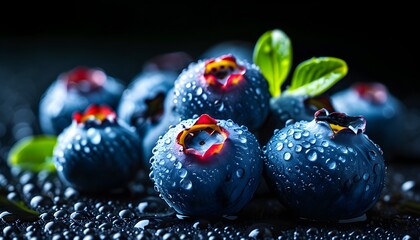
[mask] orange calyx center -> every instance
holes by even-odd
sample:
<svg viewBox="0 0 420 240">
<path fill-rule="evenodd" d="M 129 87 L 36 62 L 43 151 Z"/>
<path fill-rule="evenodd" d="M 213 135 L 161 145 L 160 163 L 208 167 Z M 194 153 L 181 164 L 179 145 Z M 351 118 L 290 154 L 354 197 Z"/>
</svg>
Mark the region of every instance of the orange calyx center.
<svg viewBox="0 0 420 240">
<path fill-rule="evenodd" d="M 73 120 L 77 122 L 77 124 L 82 124 L 88 121 L 95 121 L 101 123 L 105 121 L 106 120 L 108 120 L 112 122 L 116 120 L 116 113 L 109 107 L 104 105 L 100 106 L 95 104 L 92 104 L 86 109 L 84 113 L 76 112 L 73 116 Z"/>
<path fill-rule="evenodd" d="M 61 75 L 61 79 L 65 81 L 68 89 L 76 89 L 82 92 L 88 92 L 97 89 L 102 86 L 103 86 L 107 78 L 106 74 L 102 70 L 84 67 L 77 67 Z"/>
<path fill-rule="evenodd" d="M 197 120 L 194 125 L 187 129 L 186 129 L 179 133 L 176 139 L 178 144 L 182 146 L 183 152 L 186 154 L 190 154 L 198 156 L 201 159 L 205 161 L 209 159 L 209 156 L 219 153 L 222 149 L 225 142 L 228 136 L 228 132 L 223 128 L 217 125 L 217 121 L 206 114 L 202 114 Z"/>
<path fill-rule="evenodd" d="M 328 123 L 330 127 L 334 134 L 336 134 L 342 131 L 350 131 L 357 135 L 360 131 L 364 133 L 366 126 L 366 121 L 364 117 L 360 116 L 349 116 L 343 113 L 335 112 L 330 113 L 324 108 L 319 110 L 314 114 L 316 122 L 322 121 Z"/>
<path fill-rule="evenodd" d="M 236 61 L 235 57 L 229 54 L 230 55 L 224 55 L 220 57 L 206 61 L 205 66 L 205 70 L 204 77 L 208 84 L 214 86 L 218 87 L 222 89 L 226 89 L 239 83 L 244 79 L 245 67 L 238 65 Z"/>
</svg>

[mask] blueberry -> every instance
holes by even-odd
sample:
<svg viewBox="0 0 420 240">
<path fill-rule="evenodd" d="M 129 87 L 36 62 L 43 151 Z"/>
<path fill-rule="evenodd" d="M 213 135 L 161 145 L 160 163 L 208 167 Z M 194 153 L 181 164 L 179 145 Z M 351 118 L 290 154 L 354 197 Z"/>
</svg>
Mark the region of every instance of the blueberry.
<svg viewBox="0 0 420 240">
<path fill-rule="evenodd" d="M 101 192 L 110 191 L 123 188 L 133 179 L 142 165 L 140 139 L 133 128 L 118 119 L 116 114 L 112 109 L 104 105 L 90 105 L 84 113 L 76 112 L 74 115 L 72 124 L 63 131 L 58 137 L 58 141 L 53 153 L 53 159 L 60 178 L 63 182 L 72 187 L 81 191 L 92 192 Z"/>
<path fill-rule="evenodd" d="M 355 117 L 336 112 L 330 114 L 324 108 L 315 112 L 315 118 L 311 121 L 300 121 L 289 125 L 275 133 L 266 146 L 265 150 L 264 171 L 267 181 L 282 203 L 300 218 L 306 218 L 318 220 L 339 220 L 350 219 L 362 216 L 372 207 L 379 198 L 384 185 L 385 167 L 382 150 L 364 133 L 366 124 L 365 118 L 359 116 Z"/>
<path fill-rule="evenodd" d="M 270 100 L 270 111 L 266 121 L 264 125 L 259 129 L 258 128 L 257 136 L 263 146 L 264 146 L 271 137 L 276 129 L 281 129 L 285 126 L 287 121 L 302 121 L 300 120 L 310 121 L 312 120 L 315 112 L 320 109 L 324 108 L 331 112 L 335 111 L 334 110 L 331 101 L 330 97 L 327 95 L 321 95 L 312 97 L 303 95 L 291 95 L 283 94 Z"/>
<path fill-rule="evenodd" d="M 233 55 L 229 54 L 218 57 L 205 60 L 200 60 L 191 64 L 180 74 L 175 83 L 175 95 L 174 97 L 175 109 L 182 119 L 188 119 L 201 114 L 208 114 L 218 119 L 231 119 L 235 122 L 241 125 L 245 125 L 252 131 L 261 126 L 268 114 L 270 94 L 268 90 L 268 84 L 257 66 L 244 60 L 238 59 Z"/>
<path fill-rule="evenodd" d="M 331 96 L 332 102 L 336 110 L 351 115 L 363 115 L 369 124 L 369 126 L 366 131 L 370 138 L 379 144 L 384 151 L 386 156 L 391 156 L 401 151 L 404 147 L 400 144 L 403 142 L 404 134 L 403 127 L 405 123 L 405 118 L 404 113 L 406 112 L 405 107 L 401 101 L 391 94 L 386 86 L 378 82 L 360 82 L 352 84 L 352 86 L 336 93 Z"/>
<path fill-rule="evenodd" d="M 172 127 L 159 139 L 153 151 L 154 154 L 151 159 L 152 171 L 150 175 L 160 196 L 179 214 L 193 216 L 214 216 L 233 215 L 239 212 L 250 200 L 256 190 L 262 176 L 263 160 L 263 155 L 256 138 L 245 126 L 240 126 L 231 120 L 216 120 L 205 113 L 197 118 L 187 119 Z"/>
<path fill-rule="evenodd" d="M 123 83 L 117 79 L 108 75 L 102 70 L 97 68 L 77 67 L 69 71 L 61 74 L 57 78 L 42 96 L 39 106 L 39 113 L 40 127 L 44 133 L 57 135 L 72 123 L 72 116 L 75 111 L 84 111 L 90 104 L 104 104 L 109 106 L 114 109 L 117 107 L 122 93 L 124 89 Z"/>
<path fill-rule="evenodd" d="M 120 119 L 135 127 L 142 141 L 143 153 L 143 158 L 147 165 L 152 154 L 152 149 L 159 136 L 164 134 L 164 133 L 172 123 L 178 123 L 173 108 L 173 95 L 172 91 L 174 82 L 178 75 L 173 71 L 155 71 L 145 71 L 138 75 L 123 93 L 117 112 Z"/>
</svg>

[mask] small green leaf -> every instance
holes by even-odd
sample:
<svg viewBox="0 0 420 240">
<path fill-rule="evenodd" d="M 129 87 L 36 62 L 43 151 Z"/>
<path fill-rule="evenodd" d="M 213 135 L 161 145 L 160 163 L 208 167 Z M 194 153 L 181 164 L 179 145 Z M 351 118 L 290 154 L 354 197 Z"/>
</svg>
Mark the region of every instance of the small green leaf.
<svg viewBox="0 0 420 240">
<path fill-rule="evenodd" d="M 289 38 L 282 30 L 277 29 L 266 32 L 259 38 L 254 48 L 253 57 L 254 63 L 259 66 L 263 76 L 267 79 L 269 86 L 269 91 L 273 97 L 277 96 L 281 94 L 281 87 L 288 75 L 290 71 L 292 63 L 292 46 Z"/>
<path fill-rule="evenodd" d="M 348 67 L 345 61 L 341 59 L 332 57 L 321 57 L 317 58 L 312 58 L 301 63 L 297 66 L 294 73 L 292 78 L 290 87 L 286 90 L 287 94 L 300 95 L 307 95 L 313 97 L 322 94 L 334 85 L 346 75 L 348 71 Z"/>
<path fill-rule="evenodd" d="M 8 162 L 10 166 L 16 166 L 26 170 L 37 172 L 43 170 L 52 171 L 56 171 L 55 166 L 52 160 L 53 150 L 57 142 L 56 136 L 39 135 L 37 136 L 32 136 L 24 138 L 20 140 L 12 146 L 8 155 Z"/>
</svg>

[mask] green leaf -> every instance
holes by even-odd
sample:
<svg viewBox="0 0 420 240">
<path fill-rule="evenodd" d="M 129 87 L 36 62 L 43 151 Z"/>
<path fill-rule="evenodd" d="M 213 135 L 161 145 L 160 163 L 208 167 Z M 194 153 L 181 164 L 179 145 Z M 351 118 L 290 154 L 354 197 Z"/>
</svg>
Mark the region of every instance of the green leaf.
<svg viewBox="0 0 420 240">
<path fill-rule="evenodd" d="M 312 58 L 301 63 L 297 66 L 294 73 L 292 78 L 290 87 L 286 90 L 288 94 L 299 95 L 318 96 L 326 91 L 334 85 L 346 75 L 348 71 L 348 67 L 345 61 L 341 59 L 332 57 L 320 57 L 318 58 Z"/>
<path fill-rule="evenodd" d="M 16 166 L 26 170 L 37 172 L 43 170 L 52 171 L 56 171 L 55 166 L 52 160 L 53 150 L 57 142 L 57 136 L 37 135 L 39 136 L 32 136 L 24 138 L 15 143 L 10 150 L 8 156 L 8 162 L 10 166 Z"/>
<path fill-rule="evenodd" d="M 292 46 L 289 38 L 282 30 L 277 29 L 266 32 L 259 38 L 255 46 L 253 54 L 253 59 L 255 64 L 258 65 L 263 75 L 267 79 L 269 86 L 269 91 L 273 97 L 277 96 L 281 94 L 281 87 L 288 75 L 290 71 L 292 63 Z"/>
</svg>

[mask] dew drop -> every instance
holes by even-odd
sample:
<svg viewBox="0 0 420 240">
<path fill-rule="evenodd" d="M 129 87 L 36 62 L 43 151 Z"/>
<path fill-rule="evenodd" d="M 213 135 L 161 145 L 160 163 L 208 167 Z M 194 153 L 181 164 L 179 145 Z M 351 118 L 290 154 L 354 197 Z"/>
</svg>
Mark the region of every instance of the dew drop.
<svg viewBox="0 0 420 240">
<path fill-rule="evenodd" d="M 188 173 L 186 169 L 182 168 L 180 169 L 179 169 L 178 173 L 181 178 L 185 178 L 186 177 Z"/>
<path fill-rule="evenodd" d="M 295 146 L 295 150 L 297 153 L 301 152 L 303 147 L 301 146 L 303 145 L 298 144 Z"/>
<path fill-rule="evenodd" d="M 79 151 L 81 148 L 80 144 L 76 143 L 74 146 L 74 149 L 77 151 Z"/>
<path fill-rule="evenodd" d="M 281 133 L 279 136 L 279 139 L 282 140 L 286 139 L 287 135 L 285 133 Z"/>
<path fill-rule="evenodd" d="M 185 178 L 180 181 L 180 186 L 185 189 L 188 190 L 192 189 L 192 182 L 188 179 Z"/>
<path fill-rule="evenodd" d="M 291 159 L 291 153 L 287 152 L 285 152 L 283 156 L 284 160 L 286 160 L 286 161 Z"/>
<path fill-rule="evenodd" d="M 364 173 L 363 176 L 363 180 L 367 181 L 368 179 L 369 181 L 370 175 L 368 173 Z"/>
<path fill-rule="evenodd" d="M 324 140 L 324 141 L 321 142 L 321 146 L 326 147 L 330 146 L 329 145 L 329 142 Z"/>
<path fill-rule="evenodd" d="M 185 85 L 186 88 L 190 88 L 192 84 L 189 82 Z"/>
<path fill-rule="evenodd" d="M 310 135 L 309 131 L 305 130 L 304 130 L 302 134 L 304 137 L 308 137 Z"/>
<path fill-rule="evenodd" d="M 247 141 L 246 137 L 242 136 L 240 138 L 240 142 L 245 144 Z"/>
<path fill-rule="evenodd" d="M 349 153 L 348 152 L 348 149 L 345 147 L 340 147 L 340 151 L 345 154 Z"/>
<path fill-rule="evenodd" d="M 294 146 L 293 142 L 290 142 L 286 145 L 290 148 L 292 148 Z"/>
<path fill-rule="evenodd" d="M 83 149 L 85 153 L 90 153 L 90 148 L 88 147 L 84 147 L 84 149 Z"/>
<path fill-rule="evenodd" d="M 170 138 L 166 138 L 164 142 L 166 143 L 164 144 L 170 144 L 171 143 L 171 139 Z"/>
<path fill-rule="evenodd" d="M 224 111 L 224 104 L 225 103 L 221 102 L 218 108 L 218 112 L 219 110 L 220 112 Z"/>
<path fill-rule="evenodd" d="M 298 140 L 301 139 L 302 135 L 302 133 L 300 132 L 295 132 L 294 135 L 294 139 Z"/>
<path fill-rule="evenodd" d="M 233 120 L 231 119 L 229 119 L 225 122 L 228 124 L 226 125 L 230 127 L 233 126 Z"/>
<path fill-rule="evenodd" d="M 281 151 L 283 148 L 283 143 L 282 142 L 278 142 L 276 145 L 276 149 L 279 151 Z"/>
<path fill-rule="evenodd" d="M 196 90 L 196 95 L 198 96 L 202 94 L 203 93 L 203 89 L 200 87 L 199 86 Z"/>
<path fill-rule="evenodd" d="M 371 150 L 370 150 L 368 154 L 369 154 L 369 158 L 372 160 L 376 160 L 377 155 L 375 151 Z"/>
<path fill-rule="evenodd" d="M 174 165 L 175 168 L 177 169 L 181 169 L 182 167 L 182 163 L 180 162 L 176 162 Z"/>
<path fill-rule="evenodd" d="M 328 157 L 327 161 L 324 162 L 326 163 L 328 168 L 331 169 L 331 170 L 336 168 L 337 167 L 337 163 L 329 158 Z"/>
<path fill-rule="evenodd" d="M 289 135 L 289 136 L 294 134 L 294 129 L 290 129 L 287 131 L 287 135 Z"/>
<path fill-rule="evenodd" d="M 101 141 L 101 136 L 99 132 L 93 128 L 89 128 L 87 132 L 87 136 L 89 137 L 91 142 L 94 144 L 99 144 Z"/>
<path fill-rule="evenodd" d="M 243 168 L 240 168 L 236 170 L 236 176 L 241 179 L 242 178 L 243 178 L 245 172 Z"/>
<path fill-rule="evenodd" d="M 306 151 L 306 156 L 308 160 L 313 161 L 317 160 L 317 152 L 314 150 L 310 149 Z"/>
</svg>

